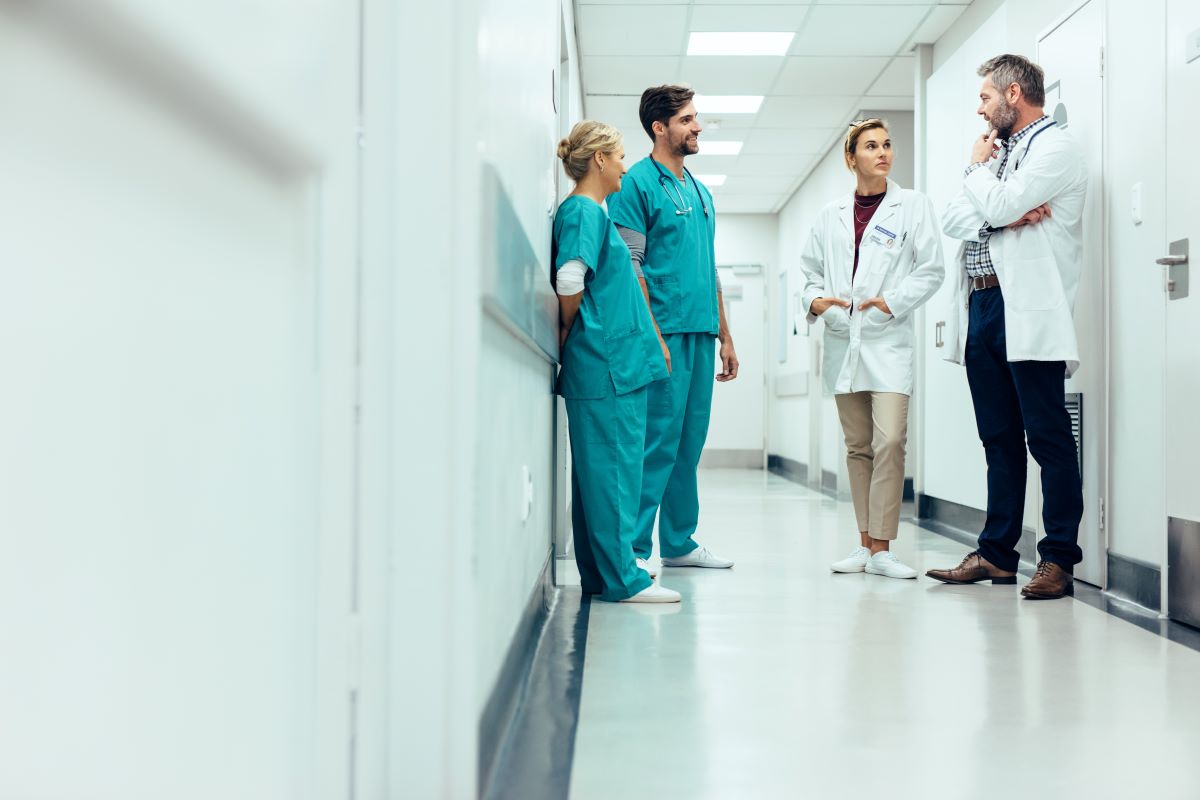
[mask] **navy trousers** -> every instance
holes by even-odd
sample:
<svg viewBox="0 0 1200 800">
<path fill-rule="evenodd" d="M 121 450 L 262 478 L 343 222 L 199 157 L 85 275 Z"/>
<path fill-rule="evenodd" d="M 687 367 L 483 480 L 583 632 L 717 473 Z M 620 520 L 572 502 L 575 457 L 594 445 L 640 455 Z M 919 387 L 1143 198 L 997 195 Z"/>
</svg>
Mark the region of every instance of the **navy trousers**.
<svg viewBox="0 0 1200 800">
<path fill-rule="evenodd" d="M 1083 510 L 1082 488 L 1077 451 L 1065 402 L 1065 364 L 1061 361 L 1007 361 L 1003 298 L 1000 287 L 975 291 L 970 297 L 969 321 L 965 360 L 979 436 L 986 453 L 988 493 L 987 518 L 979 539 L 979 553 L 999 569 L 1016 570 L 1019 558 L 1015 548 L 1022 534 L 1027 472 L 1026 446 L 1041 469 L 1045 536 L 1038 546 L 1041 559 L 1053 562 L 1069 572 L 1083 559 L 1077 538 Z"/>
</svg>

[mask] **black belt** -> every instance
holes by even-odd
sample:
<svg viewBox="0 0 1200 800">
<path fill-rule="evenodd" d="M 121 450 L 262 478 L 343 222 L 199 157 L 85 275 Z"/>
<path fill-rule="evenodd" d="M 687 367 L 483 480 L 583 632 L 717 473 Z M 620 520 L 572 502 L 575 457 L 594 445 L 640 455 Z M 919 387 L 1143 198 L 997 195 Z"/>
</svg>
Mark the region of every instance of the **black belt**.
<svg viewBox="0 0 1200 800">
<path fill-rule="evenodd" d="M 999 287 L 1000 283 L 998 278 L 995 274 L 978 277 L 970 277 L 970 288 L 971 292 L 986 289 Z"/>
</svg>

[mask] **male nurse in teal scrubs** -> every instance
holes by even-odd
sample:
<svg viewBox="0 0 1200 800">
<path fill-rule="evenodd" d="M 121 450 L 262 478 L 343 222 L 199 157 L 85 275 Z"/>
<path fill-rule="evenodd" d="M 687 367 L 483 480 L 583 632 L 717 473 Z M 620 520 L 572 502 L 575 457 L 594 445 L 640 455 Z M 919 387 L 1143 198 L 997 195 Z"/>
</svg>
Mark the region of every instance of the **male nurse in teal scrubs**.
<svg viewBox="0 0 1200 800">
<path fill-rule="evenodd" d="M 708 428 L 711 409 L 716 340 L 720 342 L 720 370 L 715 379 L 722 382 L 736 378 L 738 362 L 726 322 L 714 255 L 715 211 L 711 194 L 684 166 L 684 157 L 698 153 L 699 126 L 691 89 L 679 85 L 648 88 L 642 95 L 639 112 L 642 125 L 654 143 L 651 155 L 629 168 L 620 191 L 608 198 L 610 216 L 629 249 L 671 372 L 669 379 L 650 384 L 643 482 L 634 550 L 641 566 L 650 557 L 656 513 L 658 518 L 660 555 L 664 567 L 730 568 L 734 562 L 718 557 L 694 540 L 699 514 L 697 470 Z"/>
</svg>

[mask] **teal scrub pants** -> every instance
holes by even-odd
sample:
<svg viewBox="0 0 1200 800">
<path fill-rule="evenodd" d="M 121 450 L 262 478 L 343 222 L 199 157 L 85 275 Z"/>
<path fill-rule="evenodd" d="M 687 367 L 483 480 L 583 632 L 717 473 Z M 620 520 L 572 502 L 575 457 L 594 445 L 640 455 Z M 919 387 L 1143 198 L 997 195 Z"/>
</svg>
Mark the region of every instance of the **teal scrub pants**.
<svg viewBox="0 0 1200 800">
<path fill-rule="evenodd" d="M 636 565 L 633 547 L 642 479 L 647 413 L 647 386 L 622 395 L 612 393 L 610 381 L 610 395 L 600 399 L 565 399 L 573 460 L 572 481 L 572 520 L 575 555 L 583 591 L 609 601 L 622 601 L 652 585 L 650 575 Z"/>
<path fill-rule="evenodd" d="M 633 549 L 637 557 L 649 558 L 652 548 L 652 536 L 656 513 L 658 517 L 660 556 L 669 558 L 685 556 L 698 546 L 692 537 L 698 524 L 699 505 L 697 483 L 697 468 L 708 430 L 715 374 L 715 336 L 707 333 L 683 333 L 663 335 L 671 355 L 671 376 L 650 385 L 643 479 L 636 538 Z"/>
</svg>

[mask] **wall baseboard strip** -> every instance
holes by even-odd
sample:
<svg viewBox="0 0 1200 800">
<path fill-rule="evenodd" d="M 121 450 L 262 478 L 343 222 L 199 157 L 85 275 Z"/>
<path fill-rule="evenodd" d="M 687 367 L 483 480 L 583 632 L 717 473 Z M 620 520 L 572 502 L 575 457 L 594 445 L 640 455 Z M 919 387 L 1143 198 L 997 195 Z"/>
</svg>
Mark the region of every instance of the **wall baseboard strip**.
<svg viewBox="0 0 1200 800">
<path fill-rule="evenodd" d="M 555 591 L 553 605 L 536 649 L 529 676 L 521 693 L 518 708 L 497 754 L 488 785 L 481 789 L 480 797 L 486 800 L 527 800 L 531 798 L 568 798 L 581 699 L 591 599 L 574 586 Z"/>
<path fill-rule="evenodd" d="M 978 534 L 983 528 L 986 521 L 986 512 L 981 510 L 925 494 L 917 494 L 916 500 L 918 524 L 926 529 L 957 541 L 974 549 L 978 543 Z M 1017 548 L 1021 561 L 1031 567 L 1037 564 L 1036 533 L 1032 528 L 1025 527 Z"/>
<path fill-rule="evenodd" d="M 762 469 L 763 461 L 763 449 L 706 449 L 702 451 L 699 468 L 729 468 Z"/>
<path fill-rule="evenodd" d="M 773 473 L 793 482 L 808 486 L 808 469 L 806 464 L 775 454 L 768 454 L 768 470 Z"/>
<path fill-rule="evenodd" d="M 829 470 L 822 470 L 821 475 L 821 483 L 820 487 L 821 491 L 831 497 L 837 499 L 838 495 L 838 484 L 837 473 Z"/>
<path fill-rule="evenodd" d="M 538 643 L 546 624 L 555 591 L 552 579 L 551 559 L 549 555 L 531 593 L 510 644 L 498 677 L 480 717 L 478 736 L 478 782 L 479 796 L 483 796 L 499 754 L 519 708 L 531 670 Z"/>
<path fill-rule="evenodd" d="M 1156 613 L 1161 609 L 1161 571 L 1159 567 L 1131 558 L 1109 552 L 1107 556 L 1107 593 L 1115 597 L 1132 602 Z"/>
</svg>

